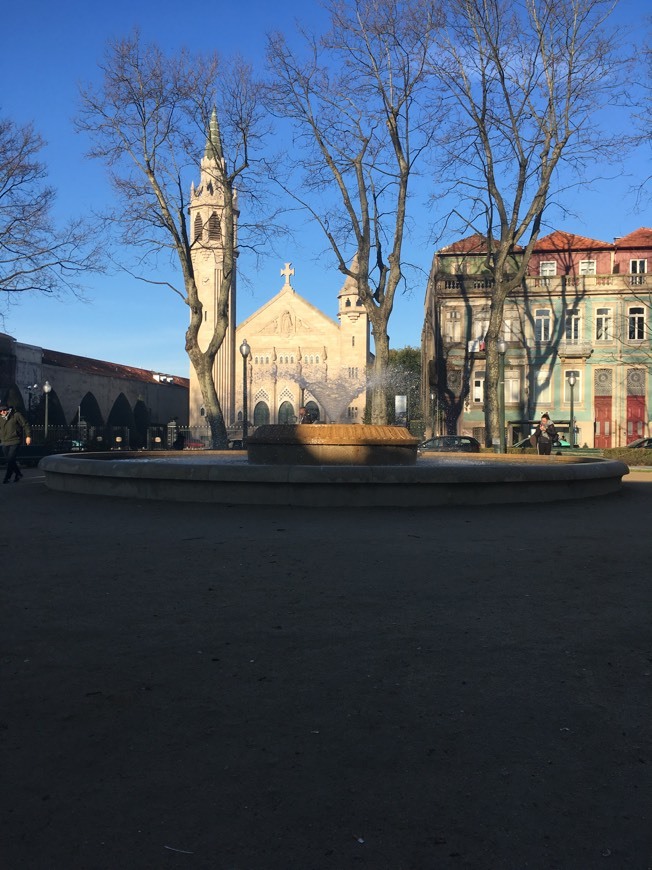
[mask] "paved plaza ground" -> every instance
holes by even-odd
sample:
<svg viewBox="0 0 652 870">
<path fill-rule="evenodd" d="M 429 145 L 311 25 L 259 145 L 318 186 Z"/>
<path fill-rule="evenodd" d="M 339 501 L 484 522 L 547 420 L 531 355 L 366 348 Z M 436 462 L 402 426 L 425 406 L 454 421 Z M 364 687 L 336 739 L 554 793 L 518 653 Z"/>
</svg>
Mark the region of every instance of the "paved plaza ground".
<svg viewBox="0 0 652 870">
<path fill-rule="evenodd" d="M 652 474 L 631 474 L 618 495 L 581 501 L 495 507 L 352 510 L 232 507 L 159 503 L 62 494 L 46 490 L 39 470 L 29 470 L 21 484 L 0 487 L 2 577 L 0 722 L 2 797 L 0 868 L 6 870 L 449 870 L 652 868 Z"/>
</svg>

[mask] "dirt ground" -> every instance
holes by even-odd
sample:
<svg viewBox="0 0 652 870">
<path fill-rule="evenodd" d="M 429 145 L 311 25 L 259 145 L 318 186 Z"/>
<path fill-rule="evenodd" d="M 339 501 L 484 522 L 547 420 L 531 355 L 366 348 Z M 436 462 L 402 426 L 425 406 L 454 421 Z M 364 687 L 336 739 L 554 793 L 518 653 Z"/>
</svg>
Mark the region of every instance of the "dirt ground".
<svg viewBox="0 0 652 870">
<path fill-rule="evenodd" d="M 60 494 L 45 489 L 39 470 L 29 470 L 21 484 L 0 487 L 2 581 L 0 722 L 2 795 L 0 866 L 3 870 L 294 870 L 443 870 L 652 868 L 652 544 L 651 540 L 652 474 L 631 474 L 618 495 L 568 503 L 426 510 L 309 510 L 168 504 Z"/>
</svg>

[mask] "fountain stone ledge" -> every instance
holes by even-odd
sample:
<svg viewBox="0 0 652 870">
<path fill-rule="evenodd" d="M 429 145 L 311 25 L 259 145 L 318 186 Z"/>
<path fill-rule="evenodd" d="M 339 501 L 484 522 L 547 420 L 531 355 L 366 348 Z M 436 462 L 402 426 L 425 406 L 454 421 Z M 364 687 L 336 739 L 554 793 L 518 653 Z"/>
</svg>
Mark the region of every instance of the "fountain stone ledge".
<svg viewBox="0 0 652 870">
<path fill-rule="evenodd" d="M 233 451 L 121 452 L 55 455 L 44 458 L 39 465 L 48 488 L 62 492 L 184 502 L 203 502 L 227 505 L 256 505 L 310 507 L 398 507 L 421 508 L 454 505 L 482 505 L 508 503 L 536 503 L 607 495 L 619 491 L 629 467 L 620 461 L 568 456 L 541 457 L 492 454 L 431 454 L 417 457 L 417 440 L 399 427 L 315 425 L 260 427 L 249 442 L 249 456 Z M 390 443 L 382 437 L 385 429 L 391 430 Z M 364 430 L 362 440 L 356 438 L 360 429 Z"/>
<path fill-rule="evenodd" d="M 311 424 L 307 425 L 265 425 L 258 427 L 247 441 L 248 462 L 257 465 L 304 465 L 403 466 L 416 464 L 419 439 L 411 435 L 405 427 L 351 424 Z"/>
</svg>

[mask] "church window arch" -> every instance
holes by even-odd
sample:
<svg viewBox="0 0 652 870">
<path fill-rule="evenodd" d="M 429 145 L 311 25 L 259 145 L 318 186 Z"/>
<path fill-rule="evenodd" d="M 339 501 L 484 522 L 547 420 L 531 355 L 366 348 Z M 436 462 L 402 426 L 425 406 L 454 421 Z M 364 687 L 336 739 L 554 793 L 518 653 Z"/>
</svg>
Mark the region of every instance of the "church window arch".
<svg viewBox="0 0 652 870">
<path fill-rule="evenodd" d="M 357 299 L 356 303 L 356 307 L 362 307 L 363 304 L 361 299 Z"/>
<path fill-rule="evenodd" d="M 315 363 L 318 364 L 319 364 L 320 360 L 319 355 L 316 355 L 315 358 Z"/>
<path fill-rule="evenodd" d="M 201 240 L 203 232 L 203 224 L 201 216 L 197 214 L 194 221 L 194 241 Z"/>
<path fill-rule="evenodd" d="M 352 346 L 355 346 L 355 336 L 352 336 Z"/>
<path fill-rule="evenodd" d="M 210 217 L 208 223 L 208 237 L 209 241 L 221 241 L 221 226 L 220 221 L 216 213 L 214 211 Z"/>
<path fill-rule="evenodd" d="M 266 356 L 265 359 L 265 364 L 269 364 L 270 359 L 269 356 Z"/>
<path fill-rule="evenodd" d="M 290 358 L 290 361 L 293 365 L 295 361 L 294 356 L 293 354 Z"/>
<path fill-rule="evenodd" d="M 283 401 L 279 407 L 278 416 L 278 424 L 288 424 L 296 422 L 296 416 L 294 407 L 292 403 L 288 401 Z"/>
<path fill-rule="evenodd" d="M 270 414 L 269 407 L 266 402 L 260 401 L 255 404 L 253 415 L 253 422 L 254 426 L 267 425 L 270 423 Z"/>
<path fill-rule="evenodd" d="M 351 300 L 348 298 L 347 298 L 345 303 L 345 307 L 351 307 Z"/>
</svg>

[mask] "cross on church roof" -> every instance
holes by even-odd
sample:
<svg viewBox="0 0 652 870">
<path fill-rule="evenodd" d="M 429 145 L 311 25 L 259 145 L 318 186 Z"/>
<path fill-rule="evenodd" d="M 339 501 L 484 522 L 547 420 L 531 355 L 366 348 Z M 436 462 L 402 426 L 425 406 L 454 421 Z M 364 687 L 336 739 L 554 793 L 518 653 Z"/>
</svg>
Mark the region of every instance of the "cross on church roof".
<svg viewBox="0 0 652 870">
<path fill-rule="evenodd" d="M 291 263 L 287 262 L 284 268 L 280 270 L 280 274 L 285 277 L 285 286 L 291 286 L 290 280 L 290 276 L 295 275 L 295 270 L 291 267 Z"/>
</svg>

